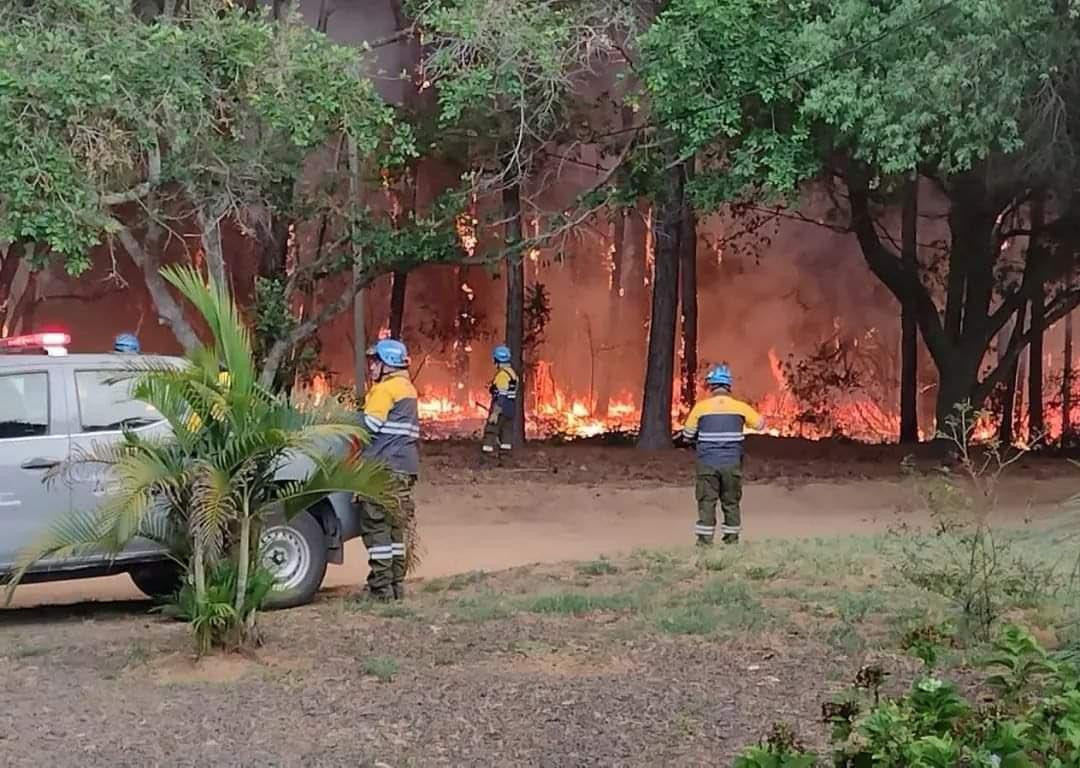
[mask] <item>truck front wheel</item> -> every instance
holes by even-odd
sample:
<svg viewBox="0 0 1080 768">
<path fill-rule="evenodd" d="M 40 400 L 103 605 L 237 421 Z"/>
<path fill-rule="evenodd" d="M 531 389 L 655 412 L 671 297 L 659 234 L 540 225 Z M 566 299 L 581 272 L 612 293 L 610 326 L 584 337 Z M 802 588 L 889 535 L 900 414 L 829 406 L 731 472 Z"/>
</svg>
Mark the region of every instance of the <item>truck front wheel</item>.
<svg viewBox="0 0 1080 768">
<path fill-rule="evenodd" d="M 275 576 L 276 583 L 266 600 L 265 607 L 269 609 L 289 608 L 310 603 L 321 585 L 327 568 L 327 543 L 326 536 L 320 524 L 312 515 L 305 511 L 298 514 L 287 523 L 274 524 L 264 530 L 260 539 L 260 556 L 263 566 Z"/>
</svg>

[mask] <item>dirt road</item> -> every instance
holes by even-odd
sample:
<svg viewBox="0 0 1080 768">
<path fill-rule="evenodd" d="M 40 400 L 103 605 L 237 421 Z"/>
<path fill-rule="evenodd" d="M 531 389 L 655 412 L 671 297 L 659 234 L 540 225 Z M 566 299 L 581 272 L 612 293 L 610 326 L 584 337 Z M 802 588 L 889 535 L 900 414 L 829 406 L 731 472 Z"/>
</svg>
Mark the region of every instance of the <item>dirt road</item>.
<svg viewBox="0 0 1080 768">
<path fill-rule="evenodd" d="M 695 510 L 692 490 L 685 486 L 635 482 L 597 484 L 541 482 L 534 473 L 509 471 L 474 482 L 420 484 L 416 493 L 426 556 L 416 576 L 428 578 L 475 570 L 491 571 L 537 562 L 548 563 L 616 555 L 640 548 L 664 548 L 691 543 Z M 911 488 L 896 481 L 863 480 L 855 481 L 802 483 L 789 486 L 775 481 L 748 485 L 744 499 L 744 529 L 746 538 L 809 537 L 867 533 L 882 529 L 897 520 L 898 509 L 911 506 Z M 1073 478 L 1031 480 L 1020 477 L 1009 481 L 1003 489 L 1000 517 L 1017 522 L 1051 515 L 1062 501 L 1077 490 Z M 124 575 L 110 578 L 20 587 L 13 607 L 101 600 L 123 600 L 141 597 Z M 360 584 L 366 575 L 366 558 L 361 541 L 349 543 L 344 566 L 330 566 L 326 587 Z"/>
</svg>

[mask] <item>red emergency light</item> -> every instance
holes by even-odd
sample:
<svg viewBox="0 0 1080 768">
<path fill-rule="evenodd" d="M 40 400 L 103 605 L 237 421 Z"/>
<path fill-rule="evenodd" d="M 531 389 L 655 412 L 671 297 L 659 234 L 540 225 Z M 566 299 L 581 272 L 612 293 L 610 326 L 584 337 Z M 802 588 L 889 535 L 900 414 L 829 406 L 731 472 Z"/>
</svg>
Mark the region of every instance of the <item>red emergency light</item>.
<svg viewBox="0 0 1080 768">
<path fill-rule="evenodd" d="M 43 332 L 39 333 L 0 338 L 0 349 L 12 350 L 45 349 L 50 355 L 62 355 L 66 353 L 66 347 L 71 343 L 70 334 L 59 332 Z"/>
</svg>

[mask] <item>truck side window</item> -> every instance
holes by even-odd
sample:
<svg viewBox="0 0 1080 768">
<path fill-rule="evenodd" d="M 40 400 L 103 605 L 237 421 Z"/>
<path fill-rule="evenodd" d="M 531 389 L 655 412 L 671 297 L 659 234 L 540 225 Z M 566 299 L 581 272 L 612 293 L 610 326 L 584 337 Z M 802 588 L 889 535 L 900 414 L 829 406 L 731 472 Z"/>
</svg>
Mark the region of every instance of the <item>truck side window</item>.
<svg viewBox="0 0 1080 768">
<path fill-rule="evenodd" d="M 160 413 L 151 406 L 133 399 L 130 394 L 131 378 L 121 371 L 75 371 L 75 378 L 81 427 L 83 432 L 115 431 L 146 426 L 162 420 Z"/>
<path fill-rule="evenodd" d="M 31 373 L 8 374 L 0 376 L 0 439 L 5 439 L 48 435 L 49 430 L 49 406 L 48 373 Z"/>
</svg>

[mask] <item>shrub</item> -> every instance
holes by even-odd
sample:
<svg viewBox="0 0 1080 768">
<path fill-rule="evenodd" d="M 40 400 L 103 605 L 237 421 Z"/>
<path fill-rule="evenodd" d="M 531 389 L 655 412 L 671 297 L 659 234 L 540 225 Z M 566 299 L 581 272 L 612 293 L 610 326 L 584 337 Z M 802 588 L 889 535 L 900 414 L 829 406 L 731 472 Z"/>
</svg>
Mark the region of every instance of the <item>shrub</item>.
<svg viewBox="0 0 1080 768">
<path fill-rule="evenodd" d="M 1051 659 L 1028 632 L 1016 626 L 1008 626 L 996 637 L 992 653 L 982 664 L 987 673 L 983 683 L 998 695 L 993 700 L 976 708 L 950 682 L 927 674 L 917 679 L 907 693 L 895 699 L 879 697 L 876 686 L 867 685 L 865 667 L 854 686 L 823 706 L 823 720 L 831 727 L 832 763 L 838 768 L 1017 768 L 1035 767 L 1060 768 L 1080 765 L 1080 671 L 1072 661 Z M 768 742 L 748 749 L 735 761 L 736 768 L 748 768 L 817 765 L 811 754 L 790 747 L 785 750 Z"/>
<path fill-rule="evenodd" d="M 897 545 L 892 558 L 899 573 L 912 584 L 945 598 L 956 608 L 958 627 L 981 641 L 989 640 L 997 623 L 1011 606 L 1033 606 L 1057 593 L 1064 582 L 1055 565 L 1025 555 L 1014 546 L 1014 536 L 997 531 L 989 520 L 997 505 L 998 489 L 1002 476 L 1022 457 L 1022 452 L 1009 450 L 994 439 L 974 446 L 975 431 L 987 416 L 960 405 L 938 438 L 948 444 L 955 457 L 955 468 L 943 467 L 937 474 L 927 478 L 913 476 L 917 494 L 932 523 L 927 532 L 902 526 L 894 532 L 893 542 Z"/>
</svg>

